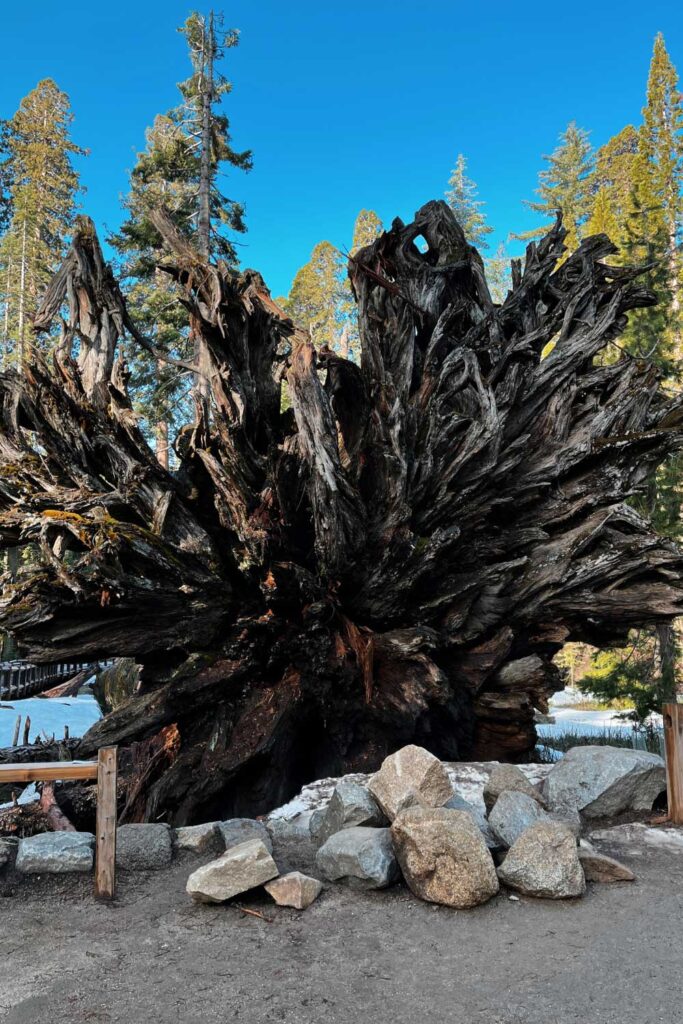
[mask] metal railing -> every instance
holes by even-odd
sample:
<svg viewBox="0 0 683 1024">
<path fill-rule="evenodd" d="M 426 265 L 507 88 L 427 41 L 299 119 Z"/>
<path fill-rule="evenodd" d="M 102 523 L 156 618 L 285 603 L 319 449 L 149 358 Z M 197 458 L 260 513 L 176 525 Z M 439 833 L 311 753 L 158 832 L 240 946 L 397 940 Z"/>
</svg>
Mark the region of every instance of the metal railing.
<svg viewBox="0 0 683 1024">
<path fill-rule="evenodd" d="M 84 669 L 92 667 L 94 673 L 100 666 L 100 662 L 62 662 L 38 665 L 23 661 L 13 661 L 9 662 L 0 662 L 0 699 L 5 700 L 27 698 L 48 689 L 60 682 L 68 680 Z"/>
</svg>

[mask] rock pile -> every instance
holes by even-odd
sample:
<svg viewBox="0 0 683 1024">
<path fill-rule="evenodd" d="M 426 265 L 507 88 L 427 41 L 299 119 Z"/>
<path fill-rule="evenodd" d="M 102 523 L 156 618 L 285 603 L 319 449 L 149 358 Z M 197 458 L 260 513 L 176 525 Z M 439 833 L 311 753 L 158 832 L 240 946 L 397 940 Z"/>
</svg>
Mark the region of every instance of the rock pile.
<svg viewBox="0 0 683 1024">
<path fill-rule="evenodd" d="M 579 898 L 589 882 L 633 881 L 630 869 L 591 844 L 616 844 L 626 828 L 654 832 L 636 824 L 591 832 L 589 841 L 580 834 L 598 818 L 650 809 L 665 787 L 664 763 L 657 755 L 611 747 L 576 747 L 553 767 L 473 764 L 445 765 L 427 751 L 411 744 L 388 757 L 374 775 L 321 781 L 306 788 L 293 803 L 261 820 L 233 819 L 174 829 L 162 824 L 120 826 L 117 833 L 117 864 L 125 870 L 154 870 L 166 867 L 177 852 L 213 858 L 189 874 L 186 891 L 199 903 L 220 903 L 262 886 L 277 904 L 303 910 L 317 899 L 324 883 L 341 883 L 355 889 L 383 889 L 402 879 L 419 899 L 456 908 L 469 908 L 490 900 L 502 885 L 526 896 L 554 899 Z M 15 869 L 24 874 L 92 870 L 94 838 L 88 833 L 61 832 L 0 844 L 0 869 L 15 858 Z M 297 854 L 312 845 L 316 846 L 314 876 L 286 868 L 286 860 L 302 866 Z"/>
<path fill-rule="evenodd" d="M 339 779 L 324 806 L 309 811 L 310 832 L 318 847 L 315 863 L 316 873 L 328 883 L 342 883 L 357 889 L 382 889 L 402 878 L 415 895 L 427 901 L 464 909 L 484 903 L 498 892 L 501 883 L 516 892 L 540 898 L 561 899 L 581 897 L 588 881 L 626 881 L 634 877 L 628 868 L 579 839 L 584 810 L 610 806 L 635 811 L 654 801 L 664 784 L 661 759 L 615 748 L 600 748 L 599 766 L 591 771 L 587 755 L 579 754 L 550 768 L 541 786 L 534 785 L 521 769 L 513 765 L 494 765 L 482 787 L 480 807 L 470 788 L 464 796 L 452 782 L 455 766 L 446 766 L 427 751 L 411 744 L 387 758 L 374 776 Z M 322 883 L 295 871 L 267 882 L 265 888 L 278 903 L 302 909 L 318 896 Z M 257 873 L 236 877 L 244 890 L 256 884 Z M 188 889 L 197 899 L 196 879 L 202 868 L 188 881 Z M 277 819 L 276 835 L 288 834 L 282 818 Z M 244 857 L 248 843 L 232 848 Z M 266 823 L 272 833 L 275 821 Z"/>
</svg>

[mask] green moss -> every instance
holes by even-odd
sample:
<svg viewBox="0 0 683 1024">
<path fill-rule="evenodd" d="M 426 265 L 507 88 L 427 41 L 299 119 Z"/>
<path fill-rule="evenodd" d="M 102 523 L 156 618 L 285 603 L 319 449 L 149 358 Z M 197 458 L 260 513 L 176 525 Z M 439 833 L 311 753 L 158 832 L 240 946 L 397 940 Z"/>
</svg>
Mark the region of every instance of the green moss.
<svg viewBox="0 0 683 1024">
<path fill-rule="evenodd" d="M 48 518 L 65 520 L 70 522 L 79 523 L 85 523 L 86 521 L 82 515 L 70 512 L 58 510 L 44 510 L 42 513 L 43 516 Z"/>
</svg>

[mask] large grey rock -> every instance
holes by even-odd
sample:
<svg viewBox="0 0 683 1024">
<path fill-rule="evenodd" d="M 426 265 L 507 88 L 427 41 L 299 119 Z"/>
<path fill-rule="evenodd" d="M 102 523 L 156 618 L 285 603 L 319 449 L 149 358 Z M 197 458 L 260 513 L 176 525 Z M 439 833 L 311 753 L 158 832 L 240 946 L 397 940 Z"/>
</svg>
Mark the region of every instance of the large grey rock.
<svg viewBox="0 0 683 1024">
<path fill-rule="evenodd" d="M 249 840 L 256 839 L 261 840 L 271 855 L 273 850 L 271 837 L 264 823 L 254 819 L 238 818 L 218 822 L 218 827 L 224 843 L 225 849 L 228 850 Z"/>
<path fill-rule="evenodd" d="M 190 826 L 179 827 L 175 831 L 175 844 L 178 849 L 195 853 L 218 852 L 224 845 L 218 822 L 211 822 Z"/>
<path fill-rule="evenodd" d="M 91 870 L 93 865 L 93 850 L 95 838 L 93 834 L 86 832 L 59 831 L 40 834 L 20 840 L 15 865 L 17 870 L 26 874 L 45 873 L 87 872 Z"/>
<path fill-rule="evenodd" d="M 523 832 L 532 825 L 541 820 L 547 820 L 547 816 L 538 802 L 524 792 L 518 791 L 505 790 L 499 796 L 488 817 L 489 824 L 501 846 L 510 848 Z"/>
<path fill-rule="evenodd" d="M 122 825 L 117 829 L 116 844 L 116 867 L 126 870 L 159 870 L 169 866 L 172 859 L 172 837 L 170 827 L 164 823 L 154 823 L 150 824 L 134 824 Z"/>
<path fill-rule="evenodd" d="M 583 841 L 578 850 L 578 855 L 587 881 L 602 883 L 609 883 L 617 881 L 634 881 L 635 875 L 631 870 L 619 861 L 599 852 L 589 843 Z"/>
<path fill-rule="evenodd" d="M 447 769 L 436 757 L 423 748 L 415 745 L 408 745 L 386 758 L 379 771 L 368 780 L 368 789 L 388 819 L 392 822 L 400 811 L 411 806 L 441 807 L 452 797 L 453 789 Z"/>
<path fill-rule="evenodd" d="M 411 890 L 422 899 L 458 908 L 472 907 L 486 901 L 498 892 L 499 885 L 492 857 L 480 830 L 470 814 L 464 811 L 436 808 L 413 807 L 405 810 L 396 817 L 391 828 L 395 851 L 405 879 Z"/>
<path fill-rule="evenodd" d="M 491 828 L 487 819 L 483 804 L 480 800 L 475 804 L 467 800 L 458 793 L 456 791 L 444 805 L 445 809 L 465 811 L 471 815 L 484 837 L 487 846 L 491 849 L 498 849 L 500 844 L 498 839 Z"/>
<path fill-rule="evenodd" d="M 523 793 L 540 804 L 543 802 L 540 792 L 527 779 L 518 766 L 511 764 L 496 764 L 492 770 L 484 786 L 483 797 L 487 812 L 491 811 L 501 793 L 509 791 Z"/>
<path fill-rule="evenodd" d="M 572 748 L 551 770 L 544 783 L 543 795 L 549 808 L 554 811 L 575 810 L 586 818 L 592 819 L 615 816 L 626 811 L 649 811 L 657 797 L 666 789 L 664 760 L 657 755 L 644 751 L 606 746 L 582 746 Z"/>
<path fill-rule="evenodd" d="M 342 779 L 336 786 L 319 827 L 317 838 L 322 844 L 332 835 L 343 829 L 356 826 L 383 827 L 387 825 L 387 819 L 367 789 L 355 782 Z"/>
<path fill-rule="evenodd" d="M 521 835 L 510 849 L 503 863 L 498 869 L 498 876 L 505 885 L 526 895 L 554 899 L 570 898 L 582 895 L 585 890 L 585 876 L 578 857 L 576 838 L 566 826 L 553 821 L 540 821 L 530 827 Z"/>
<path fill-rule="evenodd" d="M 578 811 L 565 809 L 559 812 L 551 811 L 547 812 L 547 816 L 550 820 L 554 820 L 567 827 L 574 835 L 578 840 L 582 831 L 582 822 L 581 817 Z"/>
<path fill-rule="evenodd" d="M 345 880 L 352 888 L 371 889 L 383 888 L 398 880 L 399 872 L 389 829 L 355 826 L 340 831 L 331 836 L 318 851 L 316 858 L 317 870 L 329 881 Z"/>
<path fill-rule="evenodd" d="M 299 910 L 306 909 L 318 896 L 322 889 L 322 883 L 317 879 L 297 871 L 293 871 L 266 883 L 264 887 L 278 905 L 292 907 Z"/>
<path fill-rule="evenodd" d="M 268 849 L 260 839 L 251 839 L 230 848 L 218 858 L 199 868 L 189 876 L 185 889 L 197 902 L 218 903 L 270 881 L 278 875 L 278 869 Z"/>
</svg>

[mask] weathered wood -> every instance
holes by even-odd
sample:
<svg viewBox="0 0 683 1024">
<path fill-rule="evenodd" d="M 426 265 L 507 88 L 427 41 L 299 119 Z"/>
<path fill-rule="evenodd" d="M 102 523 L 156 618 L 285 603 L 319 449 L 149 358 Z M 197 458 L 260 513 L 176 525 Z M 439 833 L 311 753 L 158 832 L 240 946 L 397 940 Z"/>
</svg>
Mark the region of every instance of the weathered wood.
<svg viewBox="0 0 683 1024">
<path fill-rule="evenodd" d="M 48 689 L 42 690 L 38 696 L 45 699 L 51 699 L 72 696 L 76 696 L 82 687 L 93 674 L 93 669 L 90 667 L 79 672 L 66 681 Z"/>
<path fill-rule="evenodd" d="M 683 705 L 676 703 L 671 703 L 663 705 L 663 714 L 667 778 L 667 797 L 669 818 L 674 824 L 683 825 Z"/>
<path fill-rule="evenodd" d="M 0 784 L 15 782 L 28 783 L 38 781 L 92 780 L 97 778 L 97 762 L 92 761 L 74 762 L 54 762 L 12 763 L 0 764 Z"/>
<path fill-rule="evenodd" d="M 14 763 L 21 764 L 36 763 L 50 761 L 70 761 L 75 759 L 80 740 L 76 739 L 70 739 L 66 742 L 57 741 L 47 744 L 40 742 L 23 746 L 16 746 L 0 748 L 0 765 Z"/>
<path fill-rule="evenodd" d="M 96 858 L 95 869 L 95 892 L 99 898 L 111 900 L 115 897 L 116 830 L 117 824 L 117 747 L 102 747 L 98 753 L 97 784 Z"/>
<path fill-rule="evenodd" d="M 50 827 L 54 831 L 75 831 L 75 827 L 64 813 L 57 802 L 55 796 L 53 783 L 49 782 L 44 782 L 41 789 L 39 804 L 41 809 L 45 815 Z"/>
<path fill-rule="evenodd" d="M 482 263 L 444 202 L 422 206 L 411 225 L 399 221 L 350 260 L 349 274 L 358 305 L 361 365 L 328 350 L 318 352 L 273 302 L 260 275 L 207 264 L 161 210 L 151 216 L 168 252 L 160 267 L 175 280 L 199 350 L 195 366 L 211 396 L 177 438 L 178 471 L 163 468 L 136 425 L 120 349 L 121 333 L 153 352 L 132 321 L 87 220 L 79 222 L 70 251 L 36 318 L 36 330 L 48 331 L 66 302 L 68 324 L 52 365 L 38 354 L 23 375 L 0 373 L 0 546 L 33 545 L 34 559 L 0 595 L 0 628 L 10 630 L 35 661 L 131 657 L 143 667 L 135 695 L 93 727 L 79 748 L 82 756 L 117 742 L 128 817 L 184 823 L 230 813 L 252 814 L 274 806 L 311 777 L 375 768 L 382 757 L 405 742 L 419 742 L 445 758 L 527 758 L 535 743 L 534 713 L 561 684 L 552 657 L 568 639 L 603 645 L 622 640 L 631 626 L 661 626 L 683 611 L 683 556 L 628 504 L 663 459 L 683 446 L 683 399 L 668 395 L 650 364 L 623 355 L 614 363 L 602 355 L 624 327 L 629 311 L 653 302 L 634 269 L 607 263 L 615 248 L 604 235 L 588 238 L 566 260 L 561 222 L 514 267 L 513 286 L 503 304 L 491 301 Z M 286 380 L 291 408 L 283 409 L 281 389 Z"/>
</svg>

